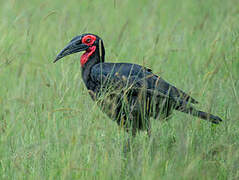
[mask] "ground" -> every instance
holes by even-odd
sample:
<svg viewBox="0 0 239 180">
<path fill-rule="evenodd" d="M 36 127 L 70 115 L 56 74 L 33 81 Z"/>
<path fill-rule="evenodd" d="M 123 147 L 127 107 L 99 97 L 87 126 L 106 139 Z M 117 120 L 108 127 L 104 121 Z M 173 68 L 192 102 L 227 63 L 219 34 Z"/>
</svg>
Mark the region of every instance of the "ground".
<svg viewBox="0 0 239 180">
<path fill-rule="evenodd" d="M 239 173 L 239 132 L 239 82 L 238 78 L 239 70 L 239 0 L 220 1 L 216 0 L 179 0 L 131 1 L 83 0 L 79 1 L 47 0 L 20 1 L 10 0 L 0 2 L 0 116 L 0 179 L 238 179 Z M 131 150 L 128 154 L 123 153 L 124 143 L 127 139 L 127 134 L 121 129 L 101 111 L 91 99 L 81 79 L 80 64 L 80 54 L 75 54 L 67 57 L 55 64 L 52 63 L 58 52 L 75 36 L 87 32 L 98 34 L 104 41 L 106 52 L 106 61 L 137 63 L 149 67 L 157 74 L 184 91 L 189 93 L 200 102 L 197 108 L 210 112 L 223 118 L 224 122 L 219 125 L 214 125 L 194 117 L 176 111 L 168 122 L 154 120 L 152 126 L 152 136 L 150 140 L 145 133 L 140 133 L 135 139 Z"/>
</svg>

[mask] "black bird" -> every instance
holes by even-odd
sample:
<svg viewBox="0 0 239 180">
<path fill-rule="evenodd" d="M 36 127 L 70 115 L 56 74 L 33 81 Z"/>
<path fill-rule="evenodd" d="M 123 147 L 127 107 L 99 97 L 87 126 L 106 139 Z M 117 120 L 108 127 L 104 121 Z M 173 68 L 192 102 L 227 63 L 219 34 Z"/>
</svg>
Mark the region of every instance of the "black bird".
<svg viewBox="0 0 239 180">
<path fill-rule="evenodd" d="M 209 113 L 197 110 L 191 105 L 199 103 L 183 91 L 168 83 L 159 76 L 153 74 L 151 69 L 136 64 L 126 63 L 105 63 L 105 51 L 103 41 L 99 36 L 89 33 L 74 37 L 70 42 L 57 56 L 54 62 L 68 55 L 79 52 L 85 51 L 80 60 L 82 71 L 82 78 L 93 100 L 95 100 L 101 108 L 108 116 L 116 121 L 120 125 L 124 127 L 127 131 L 131 130 L 133 137 L 138 130 L 146 130 L 150 136 L 150 117 L 163 119 L 167 119 L 171 114 L 173 110 L 176 110 L 196 116 L 202 119 L 210 121 L 211 123 L 218 124 L 222 119 Z"/>
</svg>

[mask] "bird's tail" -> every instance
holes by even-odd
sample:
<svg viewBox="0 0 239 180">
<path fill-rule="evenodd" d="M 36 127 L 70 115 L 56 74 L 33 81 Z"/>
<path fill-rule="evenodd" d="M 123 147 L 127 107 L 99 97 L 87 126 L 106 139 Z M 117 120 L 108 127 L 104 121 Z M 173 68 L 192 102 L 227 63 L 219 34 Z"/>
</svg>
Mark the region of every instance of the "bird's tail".
<svg viewBox="0 0 239 180">
<path fill-rule="evenodd" d="M 182 107 L 184 108 L 180 107 L 176 108 L 177 110 L 182 112 L 187 113 L 200 118 L 211 122 L 211 123 L 218 124 L 223 120 L 219 117 L 206 112 L 200 111 L 195 109 L 195 108 L 188 106 L 190 107 Z"/>
</svg>

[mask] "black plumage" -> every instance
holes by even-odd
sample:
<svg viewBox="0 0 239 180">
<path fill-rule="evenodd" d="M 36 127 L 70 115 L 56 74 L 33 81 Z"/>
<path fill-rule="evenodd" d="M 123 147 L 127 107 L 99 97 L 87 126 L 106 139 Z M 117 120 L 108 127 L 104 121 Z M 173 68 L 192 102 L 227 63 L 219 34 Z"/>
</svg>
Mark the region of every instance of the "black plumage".
<svg viewBox="0 0 239 180">
<path fill-rule="evenodd" d="M 132 130 L 132 134 L 135 135 L 138 130 L 147 130 L 150 135 L 150 117 L 163 119 L 167 119 L 171 115 L 173 110 L 181 111 L 211 122 L 217 124 L 222 120 L 220 117 L 201 111 L 195 109 L 192 104 L 197 104 L 198 102 L 183 91 L 168 83 L 160 77 L 152 73 L 152 70 L 136 64 L 124 63 L 104 63 L 105 51 L 102 39 L 96 35 L 92 34 L 82 34 L 82 35 L 75 37 L 58 55 L 55 62 L 65 56 L 71 54 L 76 53 L 81 51 L 85 51 L 81 58 L 82 76 L 84 82 L 93 100 L 95 100 L 103 111 L 120 125 L 124 127 L 127 131 Z"/>
</svg>

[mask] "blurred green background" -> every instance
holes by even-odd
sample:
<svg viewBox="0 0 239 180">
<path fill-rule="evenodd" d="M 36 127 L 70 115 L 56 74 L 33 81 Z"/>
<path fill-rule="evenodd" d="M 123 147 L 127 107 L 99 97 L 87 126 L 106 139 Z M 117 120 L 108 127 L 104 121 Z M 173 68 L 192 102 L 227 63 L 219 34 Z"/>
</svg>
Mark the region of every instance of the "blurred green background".
<svg viewBox="0 0 239 180">
<path fill-rule="evenodd" d="M 12 0 L 6 1 L 0 0 L 0 150 L 0 179 L 239 179 L 239 173 L 239 59 L 239 0 L 233 0 L 157 0 L 151 1 L 103 0 L 99 1 L 91 0 L 54 1 L 50 0 Z M 127 135 L 114 122 L 101 112 L 91 99 L 82 81 L 79 60 L 80 54 L 71 55 L 55 64 L 52 63 L 57 53 L 75 36 L 87 32 L 97 34 L 103 39 L 106 50 L 106 61 L 137 63 L 148 67 L 168 81 L 191 95 L 200 101 L 198 108 L 220 116 L 225 120 L 219 126 L 215 126 L 199 119 L 176 111 L 169 122 L 153 121 L 152 139 L 148 139 L 145 133 L 139 133 L 134 142 L 134 147 L 126 156 L 122 151 Z"/>
</svg>

